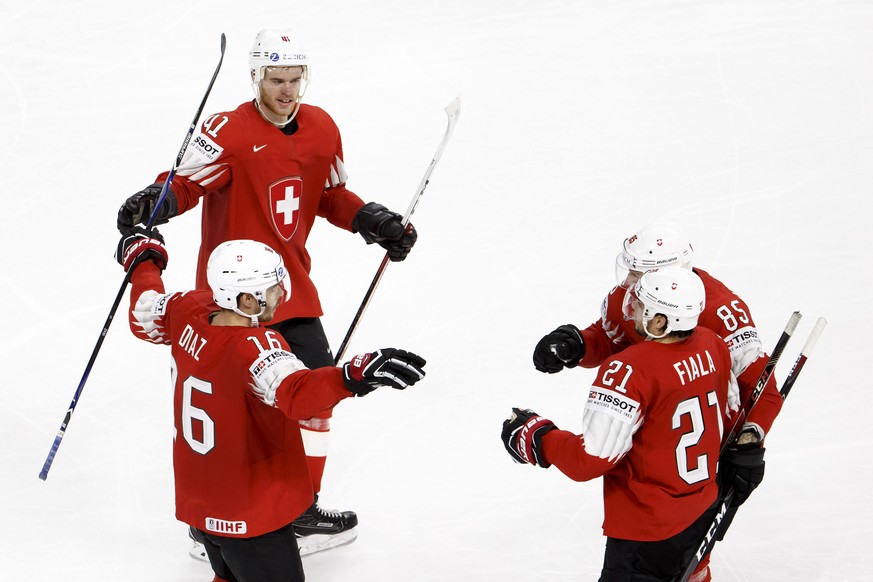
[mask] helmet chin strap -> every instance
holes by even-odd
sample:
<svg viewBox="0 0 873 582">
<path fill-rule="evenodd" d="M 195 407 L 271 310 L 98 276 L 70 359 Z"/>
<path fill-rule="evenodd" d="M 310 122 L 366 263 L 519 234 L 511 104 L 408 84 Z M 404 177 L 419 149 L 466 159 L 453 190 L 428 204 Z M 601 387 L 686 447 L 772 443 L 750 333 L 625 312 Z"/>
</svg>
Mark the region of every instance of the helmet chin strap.
<svg viewBox="0 0 873 582">
<path fill-rule="evenodd" d="M 293 112 L 284 123 L 278 123 L 272 120 L 265 114 L 261 108 L 260 102 L 260 98 L 258 96 L 255 100 L 255 106 L 258 111 L 264 119 L 268 122 L 281 129 L 288 125 L 296 116 L 300 108 L 300 100 L 297 101 Z"/>
<path fill-rule="evenodd" d="M 662 339 L 671 333 L 670 325 L 665 326 L 665 331 L 660 335 L 653 335 L 649 330 L 648 324 L 652 321 L 653 317 L 646 317 L 644 314 L 642 324 L 643 322 L 643 327 L 646 333 L 646 340 L 653 340 Z"/>
<path fill-rule="evenodd" d="M 249 318 L 251 321 L 250 327 L 259 327 L 259 317 L 265 312 L 265 307 L 261 307 L 260 311 L 256 314 L 249 314 L 242 311 L 237 308 L 232 309 L 234 312 L 242 316 Z"/>
<path fill-rule="evenodd" d="M 263 77 L 263 71 L 259 72 L 252 71 L 252 88 L 255 95 L 255 99 L 254 103 L 257 110 L 266 121 L 281 129 L 288 125 L 296 116 L 299 111 L 306 88 L 305 82 L 307 82 L 306 73 L 309 69 L 304 70 L 304 86 L 302 90 L 297 96 L 293 112 L 289 116 L 283 123 L 278 123 L 270 119 L 263 111 L 261 107 L 261 103 L 260 82 Z"/>
<path fill-rule="evenodd" d="M 236 307 L 233 308 L 233 311 L 241 316 L 249 318 L 251 322 L 249 327 L 259 327 L 260 323 L 259 318 L 265 311 L 267 306 L 266 301 L 259 300 L 256 296 L 256 299 L 260 308 L 259 312 L 255 314 L 250 314 L 243 311 Z"/>
</svg>

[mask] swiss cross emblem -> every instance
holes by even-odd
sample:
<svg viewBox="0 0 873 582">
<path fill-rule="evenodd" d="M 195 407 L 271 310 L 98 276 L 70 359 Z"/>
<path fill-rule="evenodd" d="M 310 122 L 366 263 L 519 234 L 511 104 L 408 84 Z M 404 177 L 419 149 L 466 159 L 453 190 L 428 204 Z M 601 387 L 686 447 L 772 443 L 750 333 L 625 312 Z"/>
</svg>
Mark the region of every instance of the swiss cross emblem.
<svg viewBox="0 0 873 582">
<path fill-rule="evenodd" d="M 270 215 L 276 231 L 287 243 L 295 233 L 299 224 L 300 208 L 300 202 L 303 186 L 301 177 L 284 178 L 270 185 L 269 190 Z"/>
<path fill-rule="evenodd" d="M 662 246 L 663 244 L 663 240 L 659 238 L 659 239 L 656 240 L 656 244 L 659 246 Z"/>
<path fill-rule="evenodd" d="M 672 290 L 676 290 L 678 286 L 677 283 L 673 282 L 671 286 Z"/>
</svg>

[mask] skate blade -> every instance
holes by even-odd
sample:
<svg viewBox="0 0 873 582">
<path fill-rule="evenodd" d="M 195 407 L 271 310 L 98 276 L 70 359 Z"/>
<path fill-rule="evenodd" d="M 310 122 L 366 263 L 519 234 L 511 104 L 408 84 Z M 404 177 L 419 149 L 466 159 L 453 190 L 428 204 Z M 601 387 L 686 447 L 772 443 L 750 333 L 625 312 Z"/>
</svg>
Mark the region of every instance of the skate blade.
<svg viewBox="0 0 873 582">
<path fill-rule="evenodd" d="M 297 541 L 300 551 L 301 557 L 326 551 L 352 543 L 357 537 L 357 532 L 354 528 L 334 535 L 315 534 L 308 536 L 298 537 Z"/>
<path fill-rule="evenodd" d="M 193 540 L 193 546 L 188 552 L 190 557 L 196 560 L 205 562 L 209 564 L 209 560 L 204 548 L 203 544 Z"/>
<path fill-rule="evenodd" d="M 301 537 L 297 539 L 301 557 L 317 553 L 326 551 L 352 543 L 357 537 L 357 531 L 353 530 L 349 530 L 335 535 L 326 535 L 316 534 L 309 536 Z M 193 541 L 188 553 L 191 558 L 201 562 L 209 563 L 209 559 L 205 551 L 203 544 Z"/>
</svg>

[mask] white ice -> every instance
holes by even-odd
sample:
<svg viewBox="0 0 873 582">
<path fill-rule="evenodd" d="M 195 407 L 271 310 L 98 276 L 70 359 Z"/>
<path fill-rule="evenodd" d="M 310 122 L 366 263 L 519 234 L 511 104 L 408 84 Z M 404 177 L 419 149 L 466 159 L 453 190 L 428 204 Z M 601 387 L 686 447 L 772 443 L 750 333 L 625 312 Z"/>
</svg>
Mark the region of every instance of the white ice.
<svg viewBox="0 0 873 582">
<path fill-rule="evenodd" d="M 253 2 L 209 1 L 0 1 L 0 286 L 4 311 L 0 411 L 0 579 L 15 581 L 210 581 L 209 566 L 189 559 L 185 527 L 174 519 L 170 450 L 171 420 L 167 351 L 133 339 L 121 314 L 106 337 L 46 483 L 37 477 L 123 278 L 114 260 L 116 211 L 122 200 L 171 166 L 218 58 L 220 32 L 228 35 L 227 57 L 205 113 L 230 109 L 251 97 L 245 55 L 259 28 L 289 26 L 302 31 L 312 54 L 313 82 L 305 99 L 330 111 L 342 130 L 351 190 L 401 211 L 406 208 L 445 128 L 444 105 L 461 95 L 461 120 L 414 218 L 421 239 L 407 262 L 389 267 L 351 345 L 351 354 L 396 344 L 428 358 L 428 379 L 404 393 L 387 390 L 338 406 L 322 500 L 325 506 L 358 511 L 360 536 L 356 544 L 304 561 L 309 581 L 596 581 L 603 558 L 601 483 L 573 483 L 557 471 L 513 465 L 499 441 L 499 427 L 513 405 L 529 406 L 570 430 L 578 427 L 591 369 L 544 376 L 530 365 L 534 342 L 560 323 L 592 323 L 613 280 L 613 260 L 621 240 L 646 223 L 663 218 L 684 223 L 698 250 L 698 264 L 725 281 L 749 303 L 768 348 L 796 308 L 805 315 L 776 375 L 783 379 L 817 316 L 828 318 L 827 328 L 767 441 L 767 477 L 713 556 L 715 580 L 873 580 L 869 528 L 871 513 L 870 361 L 873 136 L 873 4 L 865 0 L 749 0 L 571 1 L 489 0 Z M 382 257 L 378 250 L 320 220 L 310 242 L 329 338 L 338 346 Z M 171 254 L 168 289 L 191 288 L 200 214 L 192 211 L 163 228 Z"/>
</svg>

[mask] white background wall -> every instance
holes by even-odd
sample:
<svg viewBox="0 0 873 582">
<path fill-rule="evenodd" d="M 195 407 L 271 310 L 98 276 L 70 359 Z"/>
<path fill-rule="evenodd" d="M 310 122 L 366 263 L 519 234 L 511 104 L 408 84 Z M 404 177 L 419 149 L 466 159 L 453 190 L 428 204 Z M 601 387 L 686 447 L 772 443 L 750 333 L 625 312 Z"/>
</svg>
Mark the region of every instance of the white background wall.
<svg viewBox="0 0 873 582">
<path fill-rule="evenodd" d="M 303 32 L 312 53 L 313 80 L 306 101 L 325 107 L 342 129 L 351 190 L 403 212 L 444 132 L 444 105 L 460 93 L 464 113 L 414 219 L 421 239 L 407 263 L 390 266 L 349 350 L 354 353 L 395 344 L 428 358 L 428 380 L 404 394 L 385 390 L 337 408 L 323 504 L 360 513 L 360 538 L 352 546 L 305 560 L 310 581 L 545 581 L 596 580 L 602 560 L 600 483 L 573 484 L 560 473 L 513 465 L 499 442 L 499 426 L 513 405 L 529 406 L 570 430 L 578 429 L 591 370 L 539 375 L 529 362 L 534 343 L 559 323 L 589 324 L 613 281 L 612 262 L 623 238 L 654 219 L 678 220 L 694 238 L 699 262 L 747 300 L 769 348 L 795 308 L 806 315 L 776 375 L 782 379 L 818 315 L 830 324 L 768 440 L 768 476 L 713 557 L 716 580 L 868 580 L 873 573 L 866 530 L 870 521 L 869 344 L 873 279 L 869 264 L 873 139 L 873 6 L 862 0 L 596 2 L 488 0 L 265 2 L 126 2 L 0 2 L 0 290 L 4 312 L 0 412 L 0 577 L 5 580 L 210 580 L 209 567 L 188 558 L 185 527 L 173 518 L 168 352 L 134 340 L 122 318 L 110 329 L 47 482 L 36 479 L 124 275 L 111 258 L 117 241 L 114 216 L 120 203 L 171 165 L 218 58 L 220 32 L 228 34 L 228 56 L 205 111 L 227 110 L 250 98 L 245 55 L 259 28 L 289 26 Z M 310 242 L 329 338 L 338 346 L 381 258 L 379 250 L 321 221 Z M 164 277 L 170 290 L 192 286 L 200 213 L 190 212 L 163 228 L 172 259 Z"/>
</svg>

